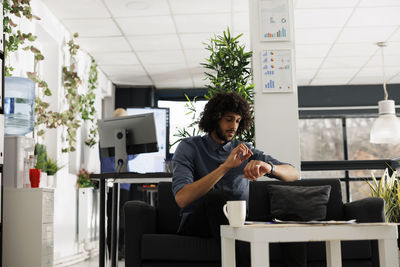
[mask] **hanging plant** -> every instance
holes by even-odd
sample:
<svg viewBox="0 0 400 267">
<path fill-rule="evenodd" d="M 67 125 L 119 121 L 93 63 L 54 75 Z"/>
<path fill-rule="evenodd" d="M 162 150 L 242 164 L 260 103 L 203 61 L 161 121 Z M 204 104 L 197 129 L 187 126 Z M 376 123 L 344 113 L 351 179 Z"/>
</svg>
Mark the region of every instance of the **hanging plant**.
<svg viewBox="0 0 400 267">
<path fill-rule="evenodd" d="M 95 100 L 96 96 L 95 91 L 98 86 L 98 76 L 97 65 L 94 59 L 92 57 L 91 64 L 89 73 L 88 84 L 88 90 L 87 94 L 82 96 L 81 101 L 81 109 L 80 111 L 82 115 L 82 119 L 85 121 L 90 121 L 91 125 L 89 129 L 88 136 L 84 143 L 90 147 L 93 147 L 97 142 L 97 123 L 96 118 L 97 120 L 95 105 Z"/>
</svg>

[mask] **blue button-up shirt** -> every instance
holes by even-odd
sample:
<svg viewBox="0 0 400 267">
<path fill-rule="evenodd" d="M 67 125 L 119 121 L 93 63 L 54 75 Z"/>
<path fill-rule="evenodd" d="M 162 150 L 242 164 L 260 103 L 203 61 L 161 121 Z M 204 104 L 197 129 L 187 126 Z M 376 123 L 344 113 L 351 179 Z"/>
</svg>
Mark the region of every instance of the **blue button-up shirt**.
<svg viewBox="0 0 400 267">
<path fill-rule="evenodd" d="M 174 195 L 184 186 L 200 179 L 214 170 L 226 160 L 234 148 L 242 142 L 235 139 L 223 145 L 218 144 L 208 135 L 184 138 L 180 143 L 175 152 L 172 160 L 173 166 L 173 171 L 172 188 Z M 249 180 L 243 177 L 243 169 L 250 160 L 260 160 L 265 162 L 270 161 L 275 165 L 286 164 L 254 148 L 250 143 L 245 143 L 254 154 L 239 166 L 228 171 L 214 186 L 212 190 L 217 189 L 223 190 L 227 192 L 232 200 L 246 200 L 248 203 L 249 193 Z M 192 211 L 197 205 L 199 201 L 195 201 L 181 210 L 181 226 Z"/>
</svg>

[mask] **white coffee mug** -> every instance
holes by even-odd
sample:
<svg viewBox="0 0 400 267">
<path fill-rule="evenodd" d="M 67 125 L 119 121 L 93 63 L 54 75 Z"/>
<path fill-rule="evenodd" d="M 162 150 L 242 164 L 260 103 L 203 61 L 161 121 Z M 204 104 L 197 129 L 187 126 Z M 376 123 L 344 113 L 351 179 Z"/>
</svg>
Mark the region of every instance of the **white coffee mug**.
<svg viewBox="0 0 400 267">
<path fill-rule="evenodd" d="M 244 200 L 238 200 L 236 201 L 227 201 L 227 202 L 223 207 L 223 211 L 229 222 L 230 226 L 237 227 L 243 226 L 245 221 L 246 213 L 246 201 Z"/>
</svg>

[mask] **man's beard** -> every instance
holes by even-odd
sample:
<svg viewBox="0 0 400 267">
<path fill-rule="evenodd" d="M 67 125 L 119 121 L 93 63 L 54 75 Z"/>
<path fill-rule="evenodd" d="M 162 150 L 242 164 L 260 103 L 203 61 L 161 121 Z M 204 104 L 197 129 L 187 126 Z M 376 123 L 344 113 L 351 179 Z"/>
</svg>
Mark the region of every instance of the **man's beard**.
<svg viewBox="0 0 400 267">
<path fill-rule="evenodd" d="M 221 128 L 220 128 L 219 124 L 216 129 L 216 134 L 218 138 L 226 143 L 229 141 Z"/>
</svg>

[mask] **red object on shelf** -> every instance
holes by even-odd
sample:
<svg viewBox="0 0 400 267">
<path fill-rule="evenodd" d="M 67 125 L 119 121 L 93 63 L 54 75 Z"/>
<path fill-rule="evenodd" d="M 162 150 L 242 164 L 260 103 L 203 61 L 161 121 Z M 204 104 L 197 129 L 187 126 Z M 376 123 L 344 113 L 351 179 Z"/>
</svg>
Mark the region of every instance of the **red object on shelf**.
<svg viewBox="0 0 400 267">
<path fill-rule="evenodd" d="M 29 172 L 29 177 L 31 185 L 31 188 L 38 188 L 39 186 L 41 173 L 41 169 L 30 169 Z"/>
</svg>

